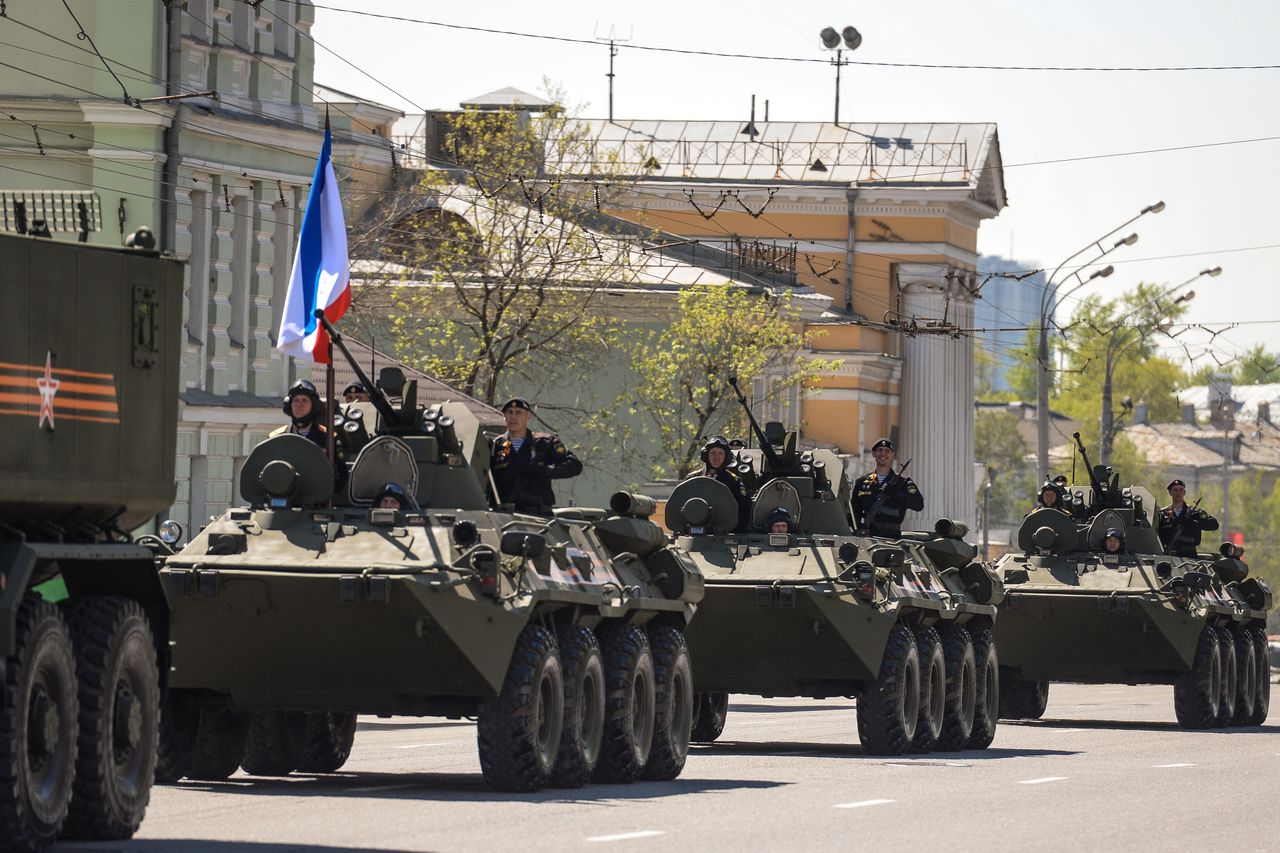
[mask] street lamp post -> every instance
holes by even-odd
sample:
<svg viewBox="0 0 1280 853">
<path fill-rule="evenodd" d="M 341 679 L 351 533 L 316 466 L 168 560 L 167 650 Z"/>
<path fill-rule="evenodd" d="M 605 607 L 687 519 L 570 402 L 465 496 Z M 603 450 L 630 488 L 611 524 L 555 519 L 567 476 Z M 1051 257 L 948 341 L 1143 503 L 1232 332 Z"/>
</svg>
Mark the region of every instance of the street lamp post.
<svg viewBox="0 0 1280 853">
<path fill-rule="evenodd" d="M 820 33 L 820 38 L 825 49 L 836 51 L 836 58 L 833 62 L 836 68 L 834 110 L 834 123 L 839 125 L 840 87 L 840 74 L 841 68 L 845 62 L 842 57 L 843 52 L 846 48 L 851 52 L 857 49 L 862 41 L 862 37 L 858 30 L 851 26 L 845 26 L 842 31 L 838 32 L 832 27 L 825 27 Z"/>
<path fill-rule="evenodd" d="M 1058 274 L 1066 264 L 1092 248 L 1100 249 L 1099 254 L 1081 267 L 1087 266 L 1120 247 L 1133 245 L 1138 239 L 1136 232 L 1116 242 L 1108 249 L 1101 246 L 1104 241 L 1148 213 L 1159 213 L 1165 209 L 1165 202 L 1157 201 L 1145 207 L 1136 215 L 1080 249 L 1064 259 L 1052 273 L 1042 295 L 1039 319 L 1038 340 L 1037 403 L 1037 463 L 1040 474 L 1048 474 L 1049 358 L 1047 334 L 1050 316 L 1050 305 L 1058 288 L 1062 281 L 1057 279 Z M 1104 277 L 1110 273 L 1089 277 Z M 1069 278 L 1078 276 L 1078 270 Z"/>
</svg>

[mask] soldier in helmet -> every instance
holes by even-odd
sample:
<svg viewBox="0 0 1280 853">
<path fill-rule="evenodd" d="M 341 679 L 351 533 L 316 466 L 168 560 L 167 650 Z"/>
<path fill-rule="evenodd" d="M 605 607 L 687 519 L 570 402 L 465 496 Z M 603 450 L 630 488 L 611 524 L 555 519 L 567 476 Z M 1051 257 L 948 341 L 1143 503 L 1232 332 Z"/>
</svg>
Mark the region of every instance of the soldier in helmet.
<svg viewBox="0 0 1280 853">
<path fill-rule="evenodd" d="M 751 500 L 744 482 L 730 467 L 733 457 L 733 450 L 730 443 L 721 435 L 714 435 L 703 447 L 700 453 L 700 458 L 704 465 L 703 475 L 715 479 L 728 487 L 738 504 L 739 528 L 749 523 L 751 512 Z"/>
<path fill-rule="evenodd" d="M 401 485 L 395 482 L 387 482 L 373 499 L 373 507 L 401 510 L 405 509 L 408 503 L 406 491 Z"/>
<path fill-rule="evenodd" d="M 894 469 L 893 464 L 896 458 L 896 447 L 890 439 L 882 438 L 873 445 L 871 451 L 876 463 L 875 469 L 855 481 L 851 507 L 858 532 L 870 536 L 895 537 L 899 535 L 907 510 L 922 511 L 924 506 L 923 496 L 915 483 Z"/>
<path fill-rule="evenodd" d="M 282 411 L 292 419 L 290 423 L 275 430 L 269 435 L 273 436 L 292 433 L 307 438 L 323 449 L 328 449 L 327 427 L 323 422 L 323 405 L 314 384 L 310 380 L 301 379 L 292 384 L 283 400 Z"/>
<path fill-rule="evenodd" d="M 1202 531 L 1213 531 L 1219 529 L 1219 521 L 1197 506 L 1188 506 L 1185 501 L 1186 486 L 1182 480 L 1176 478 L 1166 486 L 1172 500 L 1171 504 L 1159 510 L 1157 522 L 1157 532 L 1166 554 L 1174 556 L 1195 557 L 1201 540 Z"/>
<path fill-rule="evenodd" d="M 582 472 L 582 464 L 555 434 L 532 433 L 528 428 L 533 416 L 532 406 L 524 397 L 512 397 L 501 408 L 508 430 L 493 441 L 491 448 L 491 473 L 498 493 L 495 497 L 497 503 L 514 505 L 516 512 L 551 516 L 555 499 L 551 480 L 575 477 Z"/>
<path fill-rule="evenodd" d="M 792 517 L 789 511 L 784 507 L 779 506 L 770 511 L 766 518 L 765 531 L 770 534 L 789 534 L 795 532 Z"/>
<path fill-rule="evenodd" d="M 1041 508 L 1055 509 L 1064 513 L 1070 513 L 1064 504 L 1062 489 L 1053 482 L 1045 482 L 1040 488 L 1037 497 L 1037 506 L 1033 508 L 1032 512 Z"/>
<path fill-rule="evenodd" d="M 1103 542 L 1103 549 L 1108 554 L 1118 554 L 1124 552 L 1124 538 L 1123 531 L 1117 528 L 1109 528 L 1105 534 Z"/>
</svg>

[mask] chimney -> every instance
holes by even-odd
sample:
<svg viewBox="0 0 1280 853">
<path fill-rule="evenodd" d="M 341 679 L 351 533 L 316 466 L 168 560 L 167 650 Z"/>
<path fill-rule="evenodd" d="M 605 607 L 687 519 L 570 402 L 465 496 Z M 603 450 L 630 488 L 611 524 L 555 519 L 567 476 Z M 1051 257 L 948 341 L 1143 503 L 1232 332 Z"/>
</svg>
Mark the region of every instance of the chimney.
<svg viewBox="0 0 1280 853">
<path fill-rule="evenodd" d="M 1148 405 L 1142 401 L 1138 401 L 1135 405 L 1132 421 L 1134 425 L 1144 424 L 1148 424 Z"/>
<path fill-rule="evenodd" d="M 1196 424 L 1196 413 L 1194 404 L 1190 403 L 1184 403 L 1181 408 L 1182 423 L 1193 425 Z"/>
<path fill-rule="evenodd" d="M 1271 417 L 1270 401 L 1260 401 L 1257 405 L 1257 418 L 1260 423 L 1267 423 L 1269 426 L 1272 422 Z"/>
</svg>

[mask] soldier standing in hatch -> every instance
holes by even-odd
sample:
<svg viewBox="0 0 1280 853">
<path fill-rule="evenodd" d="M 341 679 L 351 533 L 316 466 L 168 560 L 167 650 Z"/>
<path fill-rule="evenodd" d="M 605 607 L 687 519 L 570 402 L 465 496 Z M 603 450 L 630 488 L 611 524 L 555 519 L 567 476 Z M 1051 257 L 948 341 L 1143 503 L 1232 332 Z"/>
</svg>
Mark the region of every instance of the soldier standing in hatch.
<svg viewBox="0 0 1280 853">
<path fill-rule="evenodd" d="M 323 406 L 314 384 L 308 380 L 297 380 L 291 387 L 283 401 L 283 412 L 291 417 L 291 423 L 272 431 L 271 437 L 284 434 L 296 434 L 308 439 L 327 452 L 327 428 L 322 422 Z"/>
<path fill-rule="evenodd" d="M 503 404 L 502 412 L 508 431 L 494 439 L 491 448 L 491 474 L 498 494 L 494 496 L 496 504 L 512 504 L 519 513 L 551 516 L 555 499 L 550 480 L 575 477 L 582 472 L 582 464 L 557 436 L 532 432 L 527 428 L 534 415 L 531 405 L 525 398 L 515 397 Z"/>
<path fill-rule="evenodd" d="M 705 465 L 703 476 L 710 477 L 724 484 L 734 496 L 738 506 L 738 522 L 737 529 L 744 530 L 750 523 L 752 505 L 745 483 L 729 466 L 733 456 L 732 446 L 722 435 L 715 435 L 705 444 L 700 453 L 700 459 Z"/>
<path fill-rule="evenodd" d="M 1172 504 L 1159 510 L 1157 522 L 1157 532 L 1166 554 L 1174 556 L 1196 557 L 1202 531 L 1211 531 L 1219 529 L 1218 520 L 1197 507 L 1185 504 L 1185 482 L 1176 478 L 1166 487 L 1172 499 Z"/>
<path fill-rule="evenodd" d="M 924 506 L 923 497 L 919 489 L 911 479 L 894 470 L 893 464 L 896 458 L 896 448 L 890 439 L 882 438 L 874 444 L 871 451 L 876 463 L 876 469 L 855 481 L 851 503 L 857 531 L 864 535 L 893 538 L 900 534 L 903 520 L 908 510 L 922 511 Z"/>
</svg>

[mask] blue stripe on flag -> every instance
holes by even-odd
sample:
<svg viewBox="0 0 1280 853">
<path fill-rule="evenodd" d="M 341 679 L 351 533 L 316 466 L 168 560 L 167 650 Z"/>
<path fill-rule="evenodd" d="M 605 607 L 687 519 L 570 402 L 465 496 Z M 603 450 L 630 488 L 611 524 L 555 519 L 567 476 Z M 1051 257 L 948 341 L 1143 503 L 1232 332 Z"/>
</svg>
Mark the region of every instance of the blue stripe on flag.
<svg viewBox="0 0 1280 853">
<path fill-rule="evenodd" d="M 322 204 L 320 200 L 326 188 L 326 173 L 330 158 L 331 138 L 330 130 L 326 127 L 321 151 L 313 178 L 300 236 L 299 261 L 302 269 L 300 279 L 303 290 L 306 321 L 305 332 L 307 336 L 315 332 L 318 325 L 315 315 L 317 304 L 316 296 L 322 260 Z"/>
</svg>

